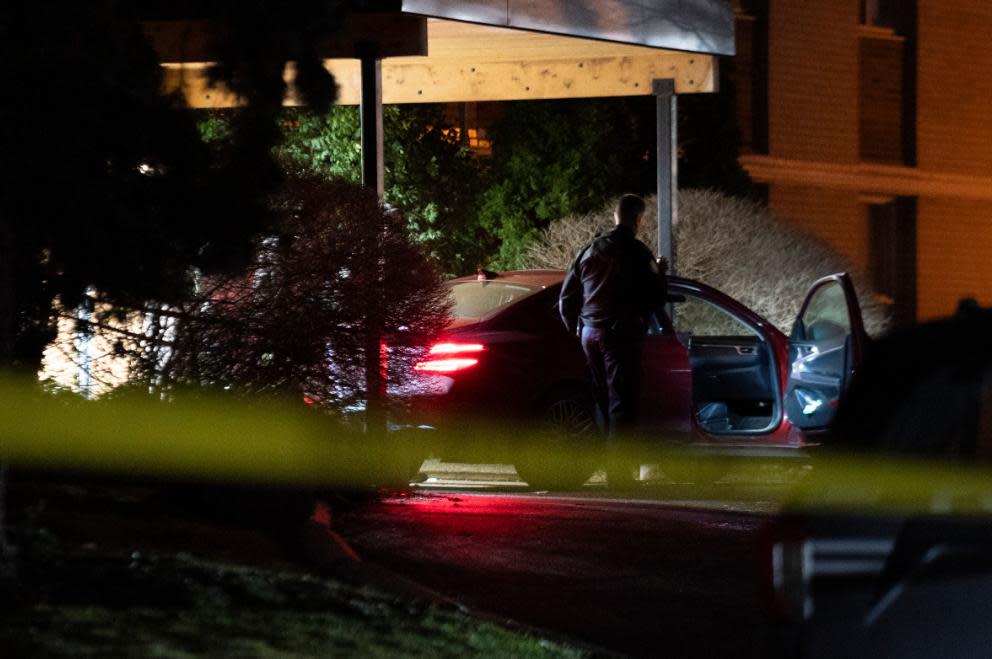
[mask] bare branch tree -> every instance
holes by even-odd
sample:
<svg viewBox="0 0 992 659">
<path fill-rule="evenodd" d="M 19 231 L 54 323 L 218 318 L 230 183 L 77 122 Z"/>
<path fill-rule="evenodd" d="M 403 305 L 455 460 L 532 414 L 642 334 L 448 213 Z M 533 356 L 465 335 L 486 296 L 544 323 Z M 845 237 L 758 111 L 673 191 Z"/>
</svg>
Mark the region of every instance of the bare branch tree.
<svg viewBox="0 0 992 659">
<path fill-rule="evenodd" d="M 372 192 L 356 184 L 303 177 L 290 184 L 278 205 L 282 220 L 279 233 L 263 239 L 246 275 L 211 281 L 206 293 L 172 314 L 175 337 L 157 354 L 149 353 L 144 360 L 149 381 L 219 387 L 246 393 L 280 394 L 307 399 L 332 409 L 341 409 L 368 400 L 368 364 L 378 365 L 382 356 L 386 379 L 397 384 L 408 378 L 419 349 L 447 325 L 449 301 L 440 271 L 420 247 L 411 240 L 401 218 L 385 210 Z"/>
</svg>

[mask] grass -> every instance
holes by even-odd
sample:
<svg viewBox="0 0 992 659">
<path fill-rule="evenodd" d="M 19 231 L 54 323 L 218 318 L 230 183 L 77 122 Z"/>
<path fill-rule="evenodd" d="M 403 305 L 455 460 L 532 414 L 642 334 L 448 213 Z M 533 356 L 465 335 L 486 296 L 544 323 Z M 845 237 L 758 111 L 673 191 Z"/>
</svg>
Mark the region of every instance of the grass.
<svg viewBox="0 0 992 659">
<path fill-rule="evenodd" d="M 6 657 L 253 657 L 262 658 L 305 657 L 530 657 L 567 658 L 589 656 L 587 651 L 473 617 L 456 606 L 404 591 L 390 592 L 363 582 L 358 571 L 343 569 L 331 575 L 311 573 L 305 566 L 279 561 L 246 563 L 167 549 L 157 552 L 144 543 L 139 550 L 116 548 L 110 543 L 61 539 L 45 522 L 44 515 L 23 515 L 8 529 L 17 549 L 15 574 L 0 578 L 0 654 Z"/>
<path fill-rule="evenodd" d="M 222 564 L 180 555 L 170 558 L 128 559 L 78 555 L 56 559 L 43 583 L 33 574 L 32 593 L 0 621 L 0 644 L 10 656 L 57 657 L 133 656 L 179 658 L 208 656 L 274 658 L 307 656 L 418 657 L 509 656 L 516 657 L 581 657 L 580 651 L 479 620 L 450 607 L 307 574 L 269 571 L 262 568 Z"/>
</svg>

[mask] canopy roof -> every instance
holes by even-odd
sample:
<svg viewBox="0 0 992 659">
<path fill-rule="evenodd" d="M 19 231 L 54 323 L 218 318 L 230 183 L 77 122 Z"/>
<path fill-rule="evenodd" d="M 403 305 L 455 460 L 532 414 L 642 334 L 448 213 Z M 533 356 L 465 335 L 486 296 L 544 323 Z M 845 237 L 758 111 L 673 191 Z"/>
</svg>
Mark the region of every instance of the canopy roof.
<svg viewBox="0 0 992 659">
<path fill-rule="evenodd" d="M 653 79 L 673 79 L 677 94 L 716 91 L 716 55 L 733 53 L 733 18 L 729 1 L 721 0 L 497 0 L 402 0 L 400 11 L 355 13 L 321 53 L 339 85 L 339 104 L 358 104 L 361 95 L 360 56 L 373 50 L 382 60 L 382 102 L 406 103 L 577 98 L 652 94 Z M 224 90 L 209 87 L 205 73 L 213 59 L 210 46 L 212 27 L 208 20 L 148 22 L 146 28 L 166 69 L 166 86 L 183 91 L 191 107 L 216 108 L 238 105 L 238 99 Z M 291 92 L 286 104 L 299 102 Z M 293 80 L 292 67 L 287 67 L 287 80 Z"/>
<path fill-rule="evenodd" d="M 534 31 L 707 54 L 734 55 L 734 19 L 730 3 L 724 0 L 407 0 L 401 0 L 402 11 L 426 16 Z"/>
</svg>

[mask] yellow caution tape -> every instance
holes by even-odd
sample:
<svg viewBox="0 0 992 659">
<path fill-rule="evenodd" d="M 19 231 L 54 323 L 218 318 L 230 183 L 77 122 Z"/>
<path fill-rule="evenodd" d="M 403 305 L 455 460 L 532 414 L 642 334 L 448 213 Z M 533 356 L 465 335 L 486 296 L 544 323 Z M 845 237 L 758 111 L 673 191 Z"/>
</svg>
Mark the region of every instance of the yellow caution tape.
<svg viewBox="0 0 992 659">
<path fill-rule="evenodd" d="M 125 397 L 101 401 L 68 401 L 43 393 L 34 382 L 0 379 L 0 457 L 16 466 L 95 472 L 142 477 L 254 483 L 300 487 L 365 487 L 406 474 L 429 455 L 427 445 L 399 432 L 376 438 L 347 428 L 335 419 L 296 402 L 205 395 L 185 396 L 174 402 L 162 402 L 146 397 Z M 663 471 L 720 475 L 737 470 L 736 476 L 711 489 L 699 482 L 698 495 L 723 499 L 752 498 L 755 486 L 775 486 L 760 495 L 791 509 L 806 509 L 975 514 L 992 513 L 992 471 L 988 466 L 958 463 L 947 460 L 911 460 L 882 456 L 865 457 L 813 452 L 809 469 L 800 469 L 784 483 L 769 475 L 762 458 L 709 457 L 652 442 L 630 442 L 604 453 L 601 446 L 557 440 L 530 428 L 519 427 L 476 427 L 445 435 L 435 431 L 430 436 L 430 446 L 457 445 L 460 453 L 492 454 L 493 447 L 501 447 L 533 465 L 568 466 L 580 461 L 592 464 L 608 455 L 614 464 L 658 463 Z"/>
</svg>

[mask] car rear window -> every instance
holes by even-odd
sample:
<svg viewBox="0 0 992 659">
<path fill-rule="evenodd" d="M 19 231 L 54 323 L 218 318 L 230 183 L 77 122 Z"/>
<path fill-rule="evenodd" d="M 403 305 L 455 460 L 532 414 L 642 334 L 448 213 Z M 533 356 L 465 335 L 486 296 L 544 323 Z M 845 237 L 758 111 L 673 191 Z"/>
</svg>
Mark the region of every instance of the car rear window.
<svg viewBox="0 0 992 659">
<path fill-rule="evenodd" d="M 452 312 L 455 317 L 460 319 L 485 317 L 540 290 L 540 287 L 510 283 L 490 281 L 467 281 L 451 285 L 451 295 L 453 302 Z"/>
</svg>

